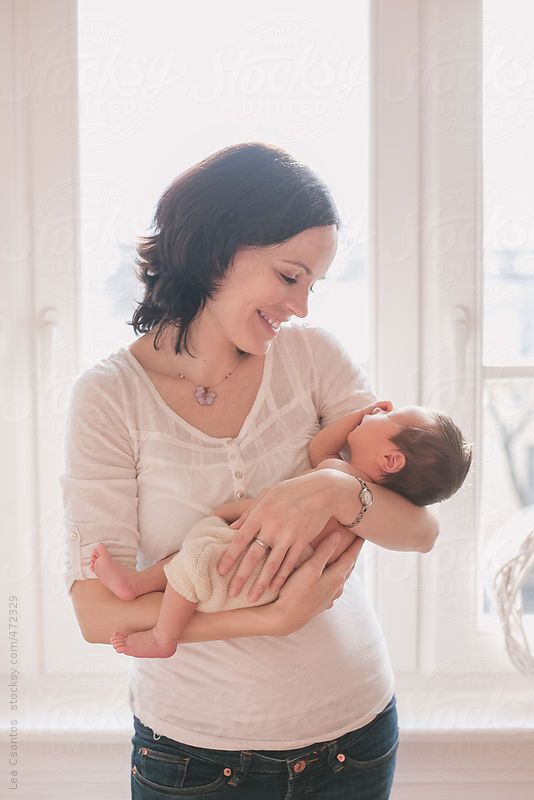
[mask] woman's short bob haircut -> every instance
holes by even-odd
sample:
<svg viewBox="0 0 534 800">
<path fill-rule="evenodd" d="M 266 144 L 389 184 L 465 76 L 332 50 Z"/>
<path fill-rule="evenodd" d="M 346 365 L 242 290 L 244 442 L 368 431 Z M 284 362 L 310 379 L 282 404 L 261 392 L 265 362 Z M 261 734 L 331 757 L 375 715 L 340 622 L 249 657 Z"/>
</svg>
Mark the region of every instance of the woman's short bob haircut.
<svg viewBox="0 0 534 800">
<path fill-rule="evenodd" d="M 179 175 L 165 191 L 158 203 L 152 225 L 152 235 L 141 238 L 137 250 L 137 274 L 144 287 L 144 295 L 129 323 L 137 335 L 158 328 L 153 347 L 167 326 L 172 325 L 180 329 L 174 349 L 178 355 L 184 346 L 189 355 L 187 334 L 191 323 L 208 301 L 214 298 L 238 248 L 244 246 L 265 246 L 283 242 L 309 228 L 320 226 L 342 226 L 339 215 L 328 188 L 313 171 L 279 147 L 262 142 L 244 142 L 227 147 L 211 155 Z"/>
</svg>

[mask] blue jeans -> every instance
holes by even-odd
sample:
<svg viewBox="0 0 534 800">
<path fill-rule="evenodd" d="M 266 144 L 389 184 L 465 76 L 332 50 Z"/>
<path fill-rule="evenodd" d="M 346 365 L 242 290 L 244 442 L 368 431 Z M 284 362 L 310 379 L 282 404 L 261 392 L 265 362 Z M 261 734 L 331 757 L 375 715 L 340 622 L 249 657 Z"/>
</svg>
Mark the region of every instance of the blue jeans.
<svg viewBox="0 0 534 800">
<path fill-rule="evenodd" d="M 297 800 L 301 798 L 323 800 L 388 800 L 392 786 L 399 738 L 396 699 L 394 694 L 386 708 L 369 723 L 334 740 L 289 750 L 228 751 L 194 747 L 159 735 L 144 725 L 134 716 L 134 734 L 132 738 L 131 785 L 131 800 L 158 800 L 183 797 L 216 800 L 234 798 L 242 800 Z"/>
</svg>

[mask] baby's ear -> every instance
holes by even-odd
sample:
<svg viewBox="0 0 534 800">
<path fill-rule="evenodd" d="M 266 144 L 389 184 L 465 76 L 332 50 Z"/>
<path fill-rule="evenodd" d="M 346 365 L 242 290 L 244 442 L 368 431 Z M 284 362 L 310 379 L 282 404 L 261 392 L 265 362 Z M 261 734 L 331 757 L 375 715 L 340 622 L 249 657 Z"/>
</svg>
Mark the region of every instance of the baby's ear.
<svg viewBox="0 0 534 800">
<path fill-rule="evenodd" d="M 382 455 L 381 460 L 381 467 L 384 474 L 393 474 L 402 470 L 406 463 L 406 459 L 403 453 L 398 450 L 393 450 Z"/>
</svg>

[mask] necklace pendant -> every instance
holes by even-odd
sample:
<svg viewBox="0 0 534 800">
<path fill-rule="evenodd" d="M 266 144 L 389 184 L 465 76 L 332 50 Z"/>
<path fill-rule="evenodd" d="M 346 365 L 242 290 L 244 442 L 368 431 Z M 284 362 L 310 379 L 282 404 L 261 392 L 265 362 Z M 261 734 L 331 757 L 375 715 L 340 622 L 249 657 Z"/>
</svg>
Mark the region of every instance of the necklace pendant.
<svg viewBox="0 0 534 800">
<path fill-rule="evenodd" d="M 217 395 L 214 391 L 210 391 L 209 387 L 197 386 L 195 390 L 194 395 L 197 401 L 201 405 L 206 405 L 211 406 L 216 399 Z"/>
</svg>

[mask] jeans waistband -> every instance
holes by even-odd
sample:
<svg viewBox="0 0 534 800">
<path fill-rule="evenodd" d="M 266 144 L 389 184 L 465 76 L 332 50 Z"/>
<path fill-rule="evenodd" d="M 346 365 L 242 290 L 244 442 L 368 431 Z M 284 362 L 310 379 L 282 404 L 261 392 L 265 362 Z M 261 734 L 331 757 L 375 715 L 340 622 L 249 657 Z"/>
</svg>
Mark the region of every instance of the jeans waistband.
<svg viewBox="0 0 534 800">
<path fill-rule="evenodd" d="M 170 748 L 178 747 L 192 756 L 200 756 L 215 763 L 236 769 L 246 769 L 250 772 L 273 773 L 296 775 L 303 770 L 310 773 L 310 767 L 323 765 L 328 762 L 335 770 L 342 768 L 336 758 L 337 754 L 359 737 L 365 735 L 367 728 L 373 724 L 376 719 L 397 702 L 394 694 L 386 707 L 370 722 L 361 728 L 350 731 L 333 740 L 321 742 L 295 749 L 274 751 L 258 750 L 249 750 L 235 751 L 196 747 L 155 734 L 151 728 L 143 725 L 138 718 L 134 716 L 134 725 L 136 732 L 147 740 L 157 739 L 159 745 L 166 745 Z"/>
</svg>

